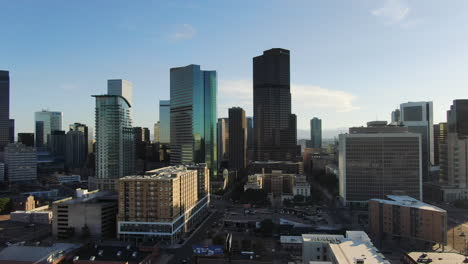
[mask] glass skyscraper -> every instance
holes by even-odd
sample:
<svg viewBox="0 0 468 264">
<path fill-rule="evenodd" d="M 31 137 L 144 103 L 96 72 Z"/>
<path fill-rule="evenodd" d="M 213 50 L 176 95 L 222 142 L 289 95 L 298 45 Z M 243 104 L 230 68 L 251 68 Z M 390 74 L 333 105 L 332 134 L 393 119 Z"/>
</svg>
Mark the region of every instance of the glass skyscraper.
<svg viewBox="0 0 468 264">
<path fill-rule="evenodd" d="M 62 130 L 62 112 L 54 112 L 43 110 L 35 113 L 35 120 L 36 148 L 42 148 L 47 147 L 51 137 L 53 131 L 57 131 Z"/>
<path fill-rule="evenodd" d="M 160 100 L 159 105 L 159 118 L 160 122 L 159 131 L 159 142 L 169 144 L 170 142 L 170 109 L 171 103 L 170 105 L 170 100 Z"/>
<path fill-rule="evenodd" d="M 170 69 L 170 118 L 171 164 L 202 163 L 207 163 L 212 176 L 217 170 L 217 97 L 217 78 L 216 71 L 202 71 L 199 65 L 187 65 L 189 66 L 174 68 Z"/>
<path fill-rule="evenodd" d="M 314 118 L 310 120 L 311 140 L 310 147 L 313 148 L 321 148 L 322 146 L 322 120 L 316 117 L 314 117 Z"/>
<path fill-rule="evenodd" d="M 291 113 L 290 72 L 290 50 L 275 48 L 266 51 L 261 55 L 253 58 L 253 92 L 254 124 L 255 160 L 260 161 L 277 160 L 275 161 L 291 160 L 295 159 L 300 153 L 300 149 L 297 145 L 296 116 Z"/>
<path fill-rule="evenodd" d="M 90 189 L 113 190 L 115 187 L 115 180 L 122 177 L 135 174 L 135 145 L 131 114 L 131 105 L 127 98 L 121 95 L 111 94 L 105 95 L 93 95 L 96 99 L 96 123 L 95 127 L 96 141 L 96 169 L 95 178 L 90 180 Z M 130 83 L 126 81 L 124 83 Z"/>
<path fill-rule="evenodd" d="M 7 144 L 8 144 L 10 140 L 9 131 L 9 113 L 10 95 L 9 97 L 10 89 L 10 80 L 8 71 L 0 71 L 0 151 L 2 151 Z"/>
</svg>

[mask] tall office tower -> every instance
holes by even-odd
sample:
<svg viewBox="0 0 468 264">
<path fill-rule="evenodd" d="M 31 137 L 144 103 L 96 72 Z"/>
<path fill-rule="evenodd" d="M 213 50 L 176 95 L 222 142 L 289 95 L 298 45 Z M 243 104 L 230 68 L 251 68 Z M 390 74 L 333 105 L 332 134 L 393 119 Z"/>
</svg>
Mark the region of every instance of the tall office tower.
<svg viewBox="0 0 468 264">
<path fill-rule="evenodd" d="M 446 144 L 447 132 L 447 123 L 440 123 L 434 125 L 434 165 L 438 166 L 440 165 L 441 147 L 442 146 Z"/>
<path fill-rule="evenodd" d="M 401 120 L 405 126 L 407 126 L 409 132 L 420 133 L 422 142 L 422 163 L 423 181 L 431 181 L 429 171 L 431 164 L 434 164 L 434 153 L 433 110 L 433 106 L 432 102 L 408 102 L 400 105 Z"/>
<path fill-rule="evenodd" d="M 314 117 L 314 118 L 310 120 L 310 126 L 311 140 L 310 144 L 311 144 L 310 148 L 321 148 L 322 146 L 322 120 L 316 117 Z"/>
<path fill-rule="evenodd" d="M 138 143 L 142 142 L 143 140 L 143 131 L 142 127 L 133 127 L 133 131 L 135 139 L 135 142 Z"/>
<path fill-rule="evenodd" d="M 223 161 L 227 161 L 228 160 L 229 152 L 229 119 L 227 118 L 220 118 L 218 119 L 217 128 L 217 133 L 218 155 L 218 159 L 220 166 Z"/>
<path fill-rule="evenodd" d="M 155 143 L 159 143 L 160 141 L 160 121 L 158 121 L 158 122 L 154 124 L 154 141 Z"/>
<path fill-rule="evenodd" d="M 51 152 L 54 156 L 54 158 L 60 160 L 64 160 L 65 158 L 65 154 L 66 140 L 65 131 L 57 130 L 51 132 L 53 133 L 51 134 L 49 147 Z"/>
<path fill-rule="evenodd" d="M 89 152 L 89 146 L 88 148 L 89 143 L 89 139 L 88 126 L 84 124 L 80 123 L 69 124 L 69 130 L 72 131 L 80 131 L 82 132 L 84 136 L 85 148 L 85 153 L 84 151 L 85 159 L 86 159 Z"/>
<path fill-rule="evenodd" d="M 441 173 L 447 184 L 454 186 L 459 189 L 464 189 L 466 190 L 460 193 L 458 199 L 468 199 L 468 153 L 468 99 L 462 100 L 454 100 L 452 105 L 449 111 L 447 111 L 447 135 L 445 148 L 446 148 L 444 158 L 442 152 L 440 157 L 441 165 Z M 442 166 L 442 159 L 444 164 Z"/>
<path fill-rule="evenodd" d="M 396 110 L 392 111 L 391 116 L 391 124 L 397 125 L 401 120 L 400 110 L 398 109 L 394 109 Z"/>
<path fill-rule="evenodd" d="M 43 110 L 39 112 L 35 112 L 35 122 L 36 148 L 43 148 L 48 147 L 48 143 L 53 130 L 62 130 L 62 112 L 54 112 Z"/>
<path fill-rule="evenodd" d="M 196 224 L 203 220 L 206 216 L 209 201 L 208 194 L 199 200 L 198 196 L 198 179 L 197 170 L 191 170 L 184 166 L 173 166 L 149 171 L 141 176 L 129 176 L 122 178 L 118 181 L 118 187 L 119 197 L 117 222 L 119 239 L 136 241 L 157 239 L 159 241 L 166 241 L 171 244 L 179 240 L 186 233 L 196 227 Z"/>
<path fill-rule="evenodd" d="M 133 127 L 134 139 L 136 150 L 135 148 L 136 153 L 136 157 L 140 159 L 145 160 L 146 158 L 146 143 L 144 140 L 144 128 L 140 127 Z"/>
<path fill-rule="evenodd" d="M 253 160 L 254 156 L 254 138 L 253 121 L 253 117 L 247 117 L 247 152 L 248 160 Z"/>
<path fill-rule="evenodd" d="M 9 119 L 9 143 L 14 143 L 15 127 L 15 119 Z"/>
<path fill-rule="evenodd" d="M 85 163 L 87 155 L 86 150 L 87 146 L 86 142 L 85 135 L 82 131 L 76 130 L 71 130 L 66 133 L 66 148 L 65 163 L 67 167 L 72 169 L 79 168 L 83 167 Z"/>
<path fill-rule="evenodd" d="M 6 180 L 5 177 L 5 165 L 4 163 L 0 163 L 0 181 L 2 182 Z"/>
<path fill-rule="evenodd" d="M 142 141 L 148 143 L 150 143 L 150 132 L 149 128 L 142 128 Z"/>
<path fill-rule="evenodd" d="M 132 95 L 133 87 L 132 83 L 126 80 L 119 79 L 116 79 L 112 80 L 108 80 L 108 95 L 116 95 L 121 96 L 127 100 L 130 106 L 131 104 L 132 106 Z"/>
<path fill-rule="evenodd" d="M 18 143 L 21 143 L 25 145 L 26 146 L 33 147 L 34 145 L 34 133 L 18 133 Z"/>
<path fill-rule="evenodd" d="M 261 161 L 274 160 L 294 160 L 300 153 L 300 149 L 297 145 L 296 139 L 295 118 L 291 113 L 290 72 L 290 61 L 289 50 L 276 48 L 264 51 L 263 55 L 253 58 L 253 88 L 254 92 L 253 99 L 254 106 L 255 160 Z"/>
<path fill-rule="evenodd" d="M 20 143 L 14 143 L 8 144 L 5 148 L 5 158 L 6 174 L 10 183 L 17 182 L 22 182 L 33 181 L 37 179 L 37 157 L 36 150 L 32 147 L 28 147 Z"/>
<path fill-rule="evenodd" d="M 160 143 L 167 144 L 171 143 L 171 109 L 170 110 L 171 105 L 171 101 L 169 100 L 160 100 L 159 108 L 160 136 Z"/>
<path fill-rule="evenodd" d="M 10 83 L 9 72 L 7 71 L 0 70 L 0 151 L 3 151 L 4 147 L 9 143 L 9 124 L 10 116 L 9 118 L 10 104 Z"/>
<path fill-rule="evenodd" d="M 366 204 L 369 199 L 377 198 L 382 199 L 397 191 L 422 201 L 421 134 L 408 132 L 407 127 L 386 126 L 386 122 L 369 122 L 367 127 L 349 128 L 349 134 L 339 134 L 339 192 L 343 203 L 350 204 Z"/>
<path fill-rule="evenodd" d="M 217 171 L 217 111 L 216 107 L 217 99 L 217 82 L 216 71 L 202 71 L 199 65 L 189 65 L 184 67 L 172 68 L 170 71 L 170 116 L 171 134 L 170 138 L 171 142 L 171 164 L 202 163 L 206 163 L 210 171 L 211 175 L 215 175 Z"/>
<path fill-rule="evenodd" d="M 124 96 L 118 95 L 93 95 L 96 99 L 96 123 L 95 127 L 96 151 L 96 169 L 95 178 L 90 178 L 90 189 L 115 190 L 115 180 L 128 175 L 132 175 L 135 171 L 135 148 L 134 135 L 132 127 L 131 108 L 131 104 Z M 125 96 L 130 97 L 127 92 Z"/>
<path fill-rule="evenodd" d="M 238 107 L 229 108 L 229 164 L 229 168 L 235 170 L 239 170 L 245 168 L 247 165 L 247 122 L 245 112 L 242 108 Z"/>
</svg>

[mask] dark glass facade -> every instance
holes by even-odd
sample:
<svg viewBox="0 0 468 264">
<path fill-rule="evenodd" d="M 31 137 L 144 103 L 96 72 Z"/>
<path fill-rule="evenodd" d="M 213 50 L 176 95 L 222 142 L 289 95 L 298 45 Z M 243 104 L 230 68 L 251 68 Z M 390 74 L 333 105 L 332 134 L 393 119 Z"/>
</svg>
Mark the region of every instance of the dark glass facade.
<svg viewBox="0 0 468 264">
<path fill-rule="evenodd" d="M 10 80 L 8 71 L 0 71 L 0 151 L 2 151 L 7 144 L 8 144 L 10 140 L 9 131 L 9 113 L 10 95 L 9 97 L 10 89 Z"/>
<path fill-rule="evenodd" d="M 290 72 L 290 61 L 289 50 L 276 48 L 264 51 L 263 55 L 253 58 L 253 86 L 254 94 L 253 98 L 254 110 L 254 124 L 255 160 L 261 161 L 272 160 L 291 160 L 296 158 L 299 154 L 300 150 L 297 145 L 296 140 L 296 123 L 295 116 L 291 114 Z"/>
<path fill-rule="evenodd" d="M 231 146 L 229 149 L 229 169 L 237 170 L 245 168 L 247 164 L 247 121 L 245 116 L 245 112 L 242 108 L 238 107 L 234 107 L 229 109 L 229 146 Z"/>
<path fill-rule="evenodd" d="M 206 163 L 210 170 L 211 175 L 217 171 L 217 127 L 216 123 L 217 119 L 216 107 L 217 97 L 217 78 L 216 71 L 202 71 L 199 65 L 189 65 L 184 67 L 174 68 L 170 69 L 170 116 L 171 164 Z"/>
<path fill-rule="evenodd" d="M 34 145 L 34 133 L 18 133 L 18 142 L 30 147 L 33 147 Z"/>
<path fill-rule="evenodd" d="M 311 138 L 310 147 L 313 148 L 321 148 L 322 146 L 322 120 L 318 118 L 314 117 L 310 122 Z"/>
<path fill-rule="evenodd" d="M 468 137 L 468 100 L 464 99 L 465 100 L 454 100 L 450 110 L 447 113 L 448 133 L 457 133 L 458 137 L 461 138 Z"/>
</svg>

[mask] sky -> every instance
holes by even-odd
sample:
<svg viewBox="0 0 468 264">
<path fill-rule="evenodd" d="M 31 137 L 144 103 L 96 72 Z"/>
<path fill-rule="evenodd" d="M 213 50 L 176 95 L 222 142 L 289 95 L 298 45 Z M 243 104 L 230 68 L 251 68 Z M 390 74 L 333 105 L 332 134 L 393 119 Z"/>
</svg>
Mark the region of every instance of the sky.
<svg viewBox="0 0 468 264">
<path fill-rule="evenodd" d="M 389 120 L 391 111 L 399 107 L 400 103 L 411 101 L 434 101 L 434 123 L 446 121 L 446 111 L 454 99 L 467 99 L 468 93 L 468 1 L 462 0 L 443 1 L 437 0 L 316 0 L 255 0 L 220 1 L 216 0 L 161 0 L 155 1 L 86 0 L 74 1 L 52 0 L 0 0 L 0 70 L 10 70 L 11 88 L 11 117 L 16 120 L 16 132 L 34 132 L 34 112 L 43 109 L 63 112 L 63 130 L 71 123 L 81 122 L 93 127 L 95 102 L 91 95 L 106 93 L 107 79 L 127 79 L 133 83 L 133 100 L 134 126 L 152 127 L 159 118 L 158 102 L 169 98 L 169 68 L 199 63 L 203 70 L 216 70 L 218 74 L 218 117 L 227 117 L 228 107 L 241 106 L 252 116 L 252 58 L 271 48 L 289 48 L 291 55 L 291 87 L 293 112 L 298 116 L 298 129 L 309 130 L 309 119 L 315 116 L 321 118 L 323 129 L 330 131 L 344 131 L 347 127 L 364 125 L 369 120 Z"/>
</svg>

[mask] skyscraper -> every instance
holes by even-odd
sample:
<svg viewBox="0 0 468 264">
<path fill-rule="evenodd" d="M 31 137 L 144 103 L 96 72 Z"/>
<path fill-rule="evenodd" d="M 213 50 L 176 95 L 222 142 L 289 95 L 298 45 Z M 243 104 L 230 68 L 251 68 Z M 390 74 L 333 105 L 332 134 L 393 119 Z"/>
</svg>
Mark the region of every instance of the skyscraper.
<svg viewBox="0 0 468 264">
<path fill-rule="evenodd" d="M 259 161 L 276 160 L 294 160 L 300 153 L 296 140 L 297 134 L 295 120 L 295 116 L 291 114 L 290 72 L 290 61 L 289 50 L 276 48 L 265 51 L 261 56 L 253 57 L 253 88 L 254 92 L 253 99 L 254 107 L 255 159 Z"/>
<path fill-rule="evenodd" d="M 131 98 L 131 94 L 124 93 L 127 97 L 120 95 L 93 95 L 96 99 L 96 123 L 95 127 L 96 139 L 96 169 L 95 178 L 90 178 L 90 189 L 115 190 L 115 180 L 128 175 L 132 175 L 135 170 L 135 150 L 134 135 L 132 127 L 131 109 L 131 105 L 127 98 Z M 119 82 L 127 84 L 127 88 L 131 91 L 131 86 L 128 88 L 129 81 Z"/>
<path fill-rule="evenodd" d="M 142 140 L 146 143 L 150 143 L 150 132 L 149 128 L 144 127 L 143 129 L 142 127 Z"/>
<path fill-rule="evenodd" d="M 160 131 L 160 143 L 168 144 L 171 143 L 171 122 L 170 124 L 171 118 L 171 101 L 169 100 L 160 100 L 159 105 L 159 109 Z"/>
<path fill-rule="evenodd" d="M 400 118 L 404 125 L 408 127 L 408 131 L 421 134 L 422 146 L 422 161 L 423 181 L 431 181 L 429 171 L 431 164 L 434 164 L 434 147 L 433 114 L 433 106 L 432 102 L 408 102 L 400 105 Z"/>
<path fill-rule="evenodd" d="M 154 142 L 159 143 L 160 141 L 160 121 L 158 121 L 158 122 L 154 124 Z"/>
<path fill-rule="evenodd" d="M 14 143 L 15 127 L 15 119 L 9 119 L 9 143 Z"/>
<path fill-rule="evenodd" d="M 396 125 L 399 123 L 400 123 L 401 119 L 400 110 L 398 109 L 394 109 L 396 110 L 392 111 L 391 116 L 391 124 Z"/>
<path fill-rule="evenodd" d="M 108 95 L 117 95 L 121 96 L 127 100 L 130 105 L 132 105 L 132 93 L 133 87 L 132 83 L 126 80 L 118 79 L 114 79 L 112 80 L 108 80 Z"/>
<path fill-rule="evenodd" d="M 36 150 L 32 147 L 28 147 L 20 143 L 14 143 L 12 144 L 8 144 L 5 148 L 5 159 L 6 173 L 8 177 L 9 182 L 29 182 L 33 181 L 37 179 L 37 157 Z"/>
<path fill-rule="evenodd" d="M 70 131 L 80 131 L 83 133 L 85 145 L 85 151 L 84 153 L 85 157 L 85 161 L 89 152 L 88 151 L 89 138 L 88 137 L 88 126 L 84 125 L 86 124 L 78 123 L 73 123 L 75 124 L 70 124 L 69 127 Z"/>
<path fill-rule="evenodd" d="M 418 133 L 410 133 L 406 127 L 385 126 L 387 122 L 369 122 L 367 127 L 349 128 L 349 134 L 339 134 L 339 192 L 343 203 L 350 204 L 367 204 L 368 199 L 377 198 L 381 199 L 395 191 L 399 191 L 418 200 L 422 200 L 421 142 L 422 136 Z"/>
<path fill-rule="evenodd" d="M 217 147 L 218 155 L 218 160 L 220 167 L 224 165 L 223 161 L 227 161 L 229 154 L 228 155 L 229 147 L 229 119 L 227 118 L 220 118 L 218 119 L 217 128 L 217 139 L 218 149 Z"/>
<path fill-rule="evenodd" d="M 247 122 L 245 112 L 242 108 L 238 107 L 229 108 L 229 164 L 229 168 L 232 169 L 237 170 L 245 168 L 247 164 Z"/>
<path fill-rule="evenodd" d="M 217 82 L 216 71 L 202 71 L 199 65 L 187 65 L 189 66 L 174 68 L 170 69 L 170 116 L 171 134 L 170 138 L 171 142 L 171 164 L 206 163 L 212 175 L 217 173 L 217 128 L 216 124 L 217 118 L 217 111 L 216 107 L 217 99 Z"/>
<path fill-rule="evenodd" d="M 79 130 L 71 130 L 66 133 L 66 148 L 65 163 L 68 168 L 82 168 L 85 163 L 87 154 L 86 151 L 87 144 L 86 143 L 85 136 L 83 132 Z"/>
<path fill-rule="evenodd" d="M 41 110 L 43 111 L 35 112 L 35 120 L 36 148 L 43 148 L 48 147 L 48 142 L 49 142 L 52 131 L 62 130 L 62 112 L 53 112 L 45 110 Z"/>
<path fill-rule="evenodd" d="M 64 161 L 65 159 L 65 150 L 66 144 L 65 131 L 57 130 L 52 131 L 50 138 L 49 147 L 49 148 L 51 152 L 56 160 Z"/>
<path fill-rule="evenodd" d="M 311 148 L 321 148 L 322 146 L 322 120 L 316 117 L 314 117 L 314 118 L 310 120 L 310 124 L 311 142 Z"/>
<path fill-rule="evenodd" d="M 32 147 L 34 146 L 34 133 L 18 133 L 18 143 L 21 143 L 25 145 L 25 146 Z"/>
<path fill-rule="evenodd" d="M 441 148 L 445 143 L 446 145 L 447 131 L 447 123 L 440 123 L 434 125 L 434 165 L 439 166 L 440 164 Z"/>
<path fill-rule="evenodd" d="M 0 70 L 0 151 L 3 151 L 4 147 L 8 144 L 10 139 L 9 134 L 9 119 L 10 89 L 10 83 L 9 72 Z"/>
<path fill-rule="evenodd" d="M 253 117 L 247 117 L 247 153 L 248 161 L 254 159 L 254 136 L 253 121 Z"/>
</svg>

